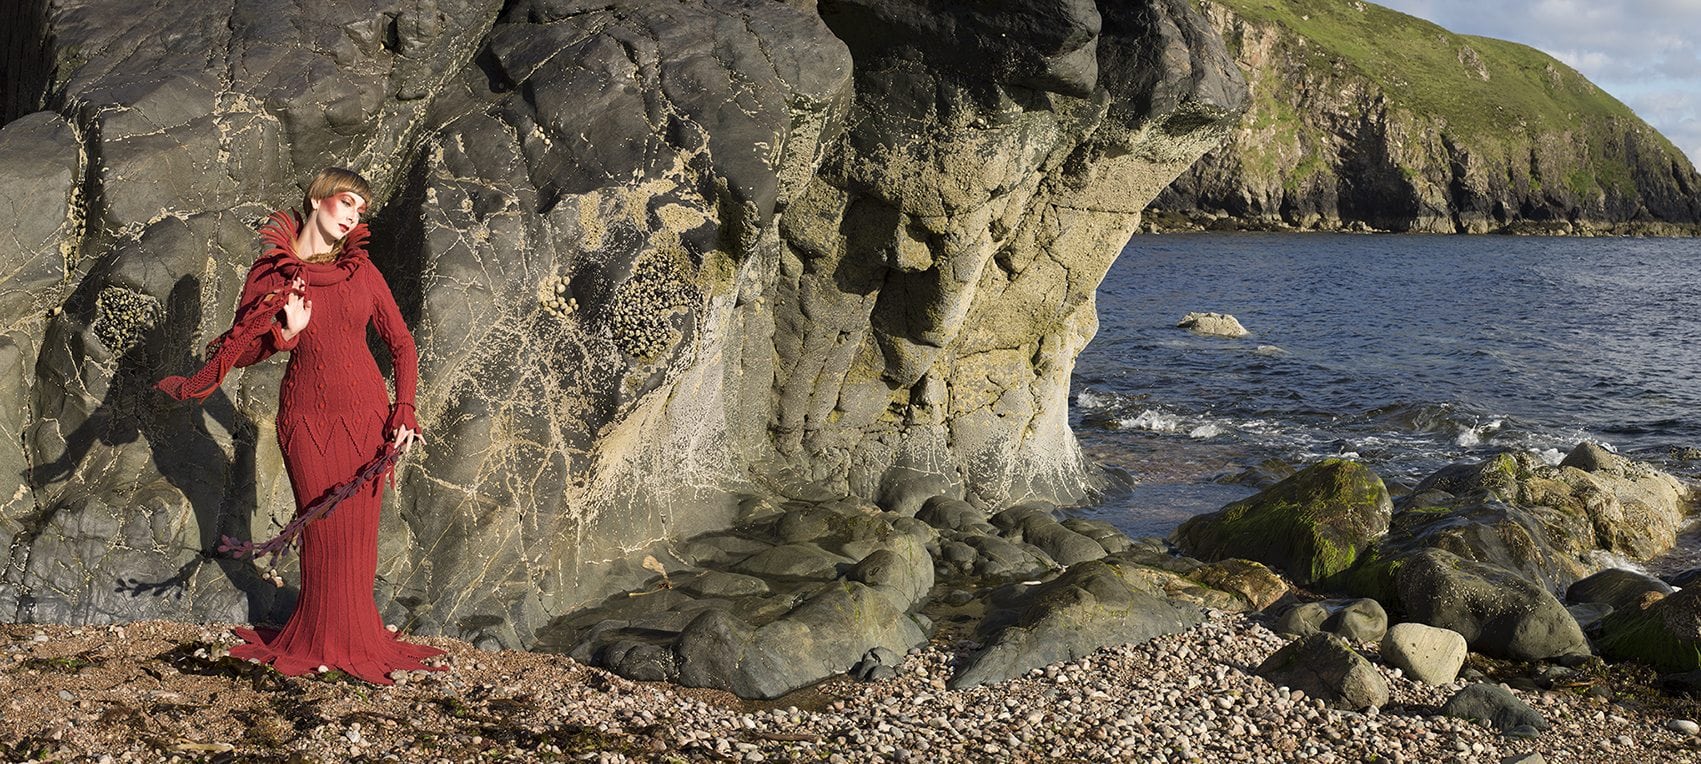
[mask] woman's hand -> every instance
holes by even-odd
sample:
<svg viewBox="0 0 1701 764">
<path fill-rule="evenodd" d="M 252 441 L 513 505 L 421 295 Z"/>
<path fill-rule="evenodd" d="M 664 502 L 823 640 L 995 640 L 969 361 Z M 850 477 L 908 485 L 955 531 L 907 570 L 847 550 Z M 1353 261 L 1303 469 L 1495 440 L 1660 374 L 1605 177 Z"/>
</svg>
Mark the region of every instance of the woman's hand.
<svg viewBox="0 0 1701 764">
<path fill-rule="evenodd" d="M 398 428 L 395 436 L 394 443 L 395 447 L 405 453 L 411 448 L 414 443 L 423 441 L 423 437 L 418 432 L 404 425 Z"/>
<path fill-rule="evenodd" d="M 283 307 L 284 324 L 280 331 L 286 341 L 292 339 L 298 334 L 305 329 L 311 318 L 312 306 L 311 300 L 304 300 L 299 291 L 303 289 L 305 285 L 304 281 L 298 276 L 291 285 L 298 291 L 287 298 Z"/>
</svg>

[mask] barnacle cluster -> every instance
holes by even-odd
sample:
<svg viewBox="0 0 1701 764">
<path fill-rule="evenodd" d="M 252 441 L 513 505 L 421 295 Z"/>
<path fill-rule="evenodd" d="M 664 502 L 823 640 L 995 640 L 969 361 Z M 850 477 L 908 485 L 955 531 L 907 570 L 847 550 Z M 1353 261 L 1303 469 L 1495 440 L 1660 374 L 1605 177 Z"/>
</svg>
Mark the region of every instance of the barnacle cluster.
<svg viewBox="0 0 1701 764">
<path fill-rule="evenodd" d="M 163 307 L 155 297 L 123 287 L 109 286 L 97 294 L 95 304 L 95 315 L 92 328 L 99 341 L 115 354 L 123 354 L 142 339 L 144 333 L 158 322 L 163 312 Z"/>
<path fill-rule="evenodd" d="M 576 299 L 569 295 L 567 278 L 560 276 L 553 276 L 544 280 L 540 286 L 539 301 L 545 312 L 558 318 L 566 318 L 568 314 L 577 310 L 578 306 Z"/>
<path fill-rule="evenodd" d="M 676 260 L 661 253 L 652 253 L 643 256 L 634 269 L 630 278 L 616 290 L 608 314 L 609 327 L 613 336 L 630 357 L 645 360 L 653 359 L 674 342 L 678 333 L 671 324 L 670 318 L 677 310 L 690 308 L 698 299 L 696 291 L 681 275 L 681 269 Z"/>
</svg>

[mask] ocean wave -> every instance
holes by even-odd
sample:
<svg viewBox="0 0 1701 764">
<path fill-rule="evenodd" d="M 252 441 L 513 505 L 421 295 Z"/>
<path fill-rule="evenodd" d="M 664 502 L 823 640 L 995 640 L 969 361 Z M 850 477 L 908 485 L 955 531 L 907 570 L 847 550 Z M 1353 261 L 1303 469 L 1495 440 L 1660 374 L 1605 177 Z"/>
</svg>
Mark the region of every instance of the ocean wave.
<svg viewBox="0 0 1701 764">
<path fill-rule="evenodd" d="M 1135 429 L 1166 433 L 1179 431 L 1183 423 L 1178 415 L 1161 412 L 1155 409 L 1146 409 L 1136 416 L 1123 418 L 1116 420 L 1116 424 L 1119 429 Z"/>
<path fill-rule="evenodd" d="M 1100 394 L 1084 388 L 1076 396 L 1076 407 L 1086 410 L 1092 410 L 1107 407 L 1115 402 L 1115 394 Z"/>
<path fill-rule="evenodd" d="M 1223 427 L 1214 423 L 1207 423 L 1196 427 L 1188 432 L 1189 437 L 1195 439 L 1208 439 L 1222 435 L 1225 431 Z"/>
</svg>

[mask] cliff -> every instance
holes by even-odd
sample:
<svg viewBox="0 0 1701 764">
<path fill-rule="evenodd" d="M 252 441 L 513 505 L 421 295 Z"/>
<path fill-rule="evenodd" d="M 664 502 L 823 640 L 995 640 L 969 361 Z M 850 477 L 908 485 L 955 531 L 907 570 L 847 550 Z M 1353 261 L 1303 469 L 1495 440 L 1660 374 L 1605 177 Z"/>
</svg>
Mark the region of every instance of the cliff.
<svg viewBox="0 0 1701 764">
<path fill-rule="evenodd" d="M 1222 34 L 1249 84 L 1252 106 L 1230 142 L 1209 154 L 1159 196 L 1151 207 L 1159 225 L 1432 232 L 1636 233 L 1679 234 L 1701 231 L 1701 179 L 1686 156 L 1624 106 L 1573 70 L 1537 50 L 1500 40 L 1452 34 L 1439 26 L 1368 3 L 1331 0 L 1210 0 L 1200 3 L 1213 27 Z"/>
<path fill-rule="evenodd" d="M 1075 501 L 1096 483 L 1066 424 L 1073 359 L 1095 331 L 1094 289 L 1160 189 L 1224 136 L 1244 105 L 1245 85 L 1197 8 L 1184 0 L 1013 2 L 807 0 L 379 0 L 134 6 L 109 0 L 28 1 L 5 37 L 5 126 L 0 131 L 0 259 L 0 551 L 0 620 L 100 623 L 146 618 L 237 621 L 282 619 L 295 593 L 262 580 L 253 564 L 213 556 L 218 537 L 268 538 L 294 509 L 273 429 L 281 361 L 235 373 L 205 406 L 176 405 L 151 390 L 153 380 L 191 368 L 203 343 L 226 327 L 242 277 L 258 250 L 253 226 L 272 210 L 298 203 L 302 182 L 327 163 L 359 168 L 377 188 L 371 248 L 413 328 L 422 354 L 419 416 L 429 441 L 406 462 L 380 528 L 379 602 L 387 620 L 488 645 L 531 646 L 541 625 L 652 575 L 637 564 L 649 552 L 673 566 L 676 542 L 777 502 L 857 497 L 912 516 L 923 499 L 946 495 L 992 511 L 1026 499 Z"/>
</svg>

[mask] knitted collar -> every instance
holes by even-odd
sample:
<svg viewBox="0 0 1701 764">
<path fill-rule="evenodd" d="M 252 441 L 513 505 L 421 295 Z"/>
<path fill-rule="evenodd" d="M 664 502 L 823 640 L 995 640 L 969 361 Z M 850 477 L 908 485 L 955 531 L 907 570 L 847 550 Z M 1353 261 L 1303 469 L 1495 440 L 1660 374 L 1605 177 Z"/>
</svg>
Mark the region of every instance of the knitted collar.
<svg viewBox="0 0 1701 764">
<path fill-rule="evenodd" d="M 272 214 L 267 222 L 260 227 L 260 235 L 270 245 L 262 257 L 274 260 L 274 266 L 287 281 L 299 277 L 311 286 L 326 286 L 348 280 L 369 260 L 364 245 L 369 237 L 368 227 L 363 223 L 359 224 L 343 238 L 341 256 L 333 263 L 310 263 L 303 260 L 294 252 L 294 243 L 304 222 L 298 212 L 280 210 Z"/>
</svg>

